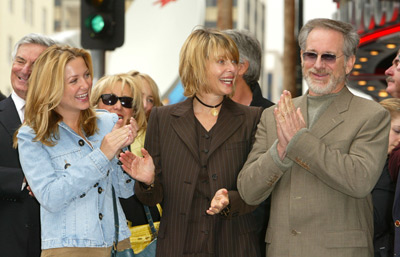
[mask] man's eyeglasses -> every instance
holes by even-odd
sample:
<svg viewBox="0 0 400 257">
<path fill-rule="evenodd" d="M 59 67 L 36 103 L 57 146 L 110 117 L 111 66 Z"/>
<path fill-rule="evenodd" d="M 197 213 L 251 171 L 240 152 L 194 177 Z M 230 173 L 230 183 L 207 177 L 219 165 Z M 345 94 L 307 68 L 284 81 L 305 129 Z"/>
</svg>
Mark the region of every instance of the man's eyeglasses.
<svg viewBox="0 0 400 257">
<path fill-rule="evenodd" d="M 118 100 L 120 101 L 122 106 L 126 108 L 132 108 L 133 98 L 131 97 L 119 97 L 113 94 L 103 94 L 99 97 L 102 99 L 103 104 L 111 106 L 116 104 Z"/>
<path fill-rule="evenodd" d="M 325 53 L 320 55 L 321 57 L 321 62 L 323 62 L 326 64 L 330 65 L 335 63 L 337 58 L 344 56 L 344 54 L 340 56 L 336 56 L 335 54 Z M 303 59 L 305 62 L 314 63 L 315 63 L 318 58 L 318 54 L 313 52 L 304 52 L 303 55 Z"/>
</svg>

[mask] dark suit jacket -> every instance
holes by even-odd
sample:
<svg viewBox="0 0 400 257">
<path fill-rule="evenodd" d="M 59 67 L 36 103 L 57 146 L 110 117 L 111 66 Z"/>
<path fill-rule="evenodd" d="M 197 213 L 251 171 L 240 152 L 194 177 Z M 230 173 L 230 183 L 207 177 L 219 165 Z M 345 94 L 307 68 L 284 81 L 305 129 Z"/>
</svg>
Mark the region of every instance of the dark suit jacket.
<svg viewBox="0 0 400 257">
<path fill-rule="evenodd" d="M 39 204 L 34 198 L 30 197 L 26 188 L 21 192 L 21 188 L 24 176 L 19 161 L 18 151 L 12 147 L 14 133 L 21 124 L 19 117 L 12 98 L 8 98 L 0 102 L 0 203 L 0 242 L 1 256 L 24 257 L 40 257 L 40 225 Z"/>
<path fill-rule="evenodd" d="M 153 205 L 163 200 L 163 215 L 161 219 L 159 235 L 157 245 L 157 256 L 168 257 L 176 257 L 183 256 L 183 250 L 186 237 L 191 237 L 196 242 L 196 235 L 187 234 L 187 228 L 190 210 L 197 181 L 197 177 L 201 169 L 193 108 L 192 97 L 178 104 L 156 108 L 152 110 L 146 134 L 145 147 L 153 158 L 156 168 L 156 177 L 154 189 L 146 190 L 140 182 L 135 185 L 135 192 L 140 200 L 147 205 Z M 259 256 L 258 241 L 255 233 L 256 227 L 251 213 L 256 207 L 245 204 L 238 194 L 236 184 L 237 176 L 247 157 L 253 143 L 256 129 L 262 110 L 261 108 L 243 106 L 234 102 L 230 99 L 226 99 L 223 104 L 217 122 L 213 128 L 213 140 L 210 147 L 207 167 L 212 195 L 221 188 L 226 188 L 229 192 L 229 197 L 231 208 L 228 218 L 218 215 L 214 216 L 217 226 L 212 229 L 215 233 L 215 256 L 228 257 L 242 256 L 240 257 Z"/>
</svg>

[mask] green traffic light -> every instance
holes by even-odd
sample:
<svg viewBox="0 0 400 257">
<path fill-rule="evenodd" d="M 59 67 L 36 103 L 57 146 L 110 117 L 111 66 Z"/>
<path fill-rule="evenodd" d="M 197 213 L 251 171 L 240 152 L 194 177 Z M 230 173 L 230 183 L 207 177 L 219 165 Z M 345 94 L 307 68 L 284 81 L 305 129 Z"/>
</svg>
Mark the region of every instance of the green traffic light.
<svg viewBox="0 0 400 257">
<path fill-rule="evenodd" d="M 91 20 L 91 28 L 95 33 L 99 33 L 102 32 L 105 26 L 105 22 L 103 17 L 100 15 L 95 15 Z"/>
</svg>

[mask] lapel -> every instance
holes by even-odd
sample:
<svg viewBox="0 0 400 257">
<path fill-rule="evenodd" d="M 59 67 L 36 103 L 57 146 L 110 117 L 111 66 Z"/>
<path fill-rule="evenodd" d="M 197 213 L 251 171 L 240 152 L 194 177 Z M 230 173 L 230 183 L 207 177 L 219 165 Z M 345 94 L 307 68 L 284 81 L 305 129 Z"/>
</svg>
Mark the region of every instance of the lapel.
<svg viewBox="0 0 400 257">
<path fill-rule="evenodd" d="M 294 99 L 293 98 L 293 102 L 296 108 L 299 107 L 300 109 L 306 124 L 307 124 L 308 120 L 307 103 L 307 97 L 308 91 L 307 93 Z M 276 126 L 276 123 L 274 123 L 274 126 Z"/>
<path fill-rule="evenodd" d="M 193 111 L 193 98 L 189 98 L 184 101 L 176 105 L 174 109 L 171 111 L 172 127 L 175 131 L 178 136 L 184 143 L 189 150 L 197 161 L 199 162 L 197 137 L 194 136 L 196 133 L 194 112 Z"/>
<path fill-rule="evenodd" d="M 241 127 L 244 122 L 244 113 L 239 107 L 239 105 L 234 102 L 228 97 L 224 100 L 216 125 L 214 125 L 213 132 L 213 140 L 209 150 L 209 157 L 217 149 L 240 127 Z"/>
<path fill-rule="evenodd" d="M 195 125 L 195 118 L 193 110 L 193 98 L 188 98 L 183 102 L 175 106 L 171 113 L 172 119 L 172 127 L 175 131 L 180 139 L 181 139 L 197 161 L 200 162 L 198 151 L 199 153 L 197 138 L 197 133 Z M 244 113 L 230 98 L 226 98 L 222 106 L 217 122 L 212 129 L 213 129 L 213 141 L 209 150 L 209 156 L 235 132 L 244 122 Z"/>
<path fill-rule="evenodd" d="M 8 133 L 11 138 L 12 138 L 14 133 L 18 129 L 21 124 L 21 122 L 14 103 L 11 97 L 11 96 L 7 98 L 0 102 L 0 126 L 3 126 Z"/>
<path fill-rule="evenodd" d="M 348 110 L 351 100 L 353 96 L 347 88 L 346 85 L 339 94 L 335 98 L 327 109 L 319 118 L 311 129 L 311 131 L 316 137 L 321 138 L 327 134 L 333 129 L 344 121 L 341 115 L 344 112 Z"/>
</svg>

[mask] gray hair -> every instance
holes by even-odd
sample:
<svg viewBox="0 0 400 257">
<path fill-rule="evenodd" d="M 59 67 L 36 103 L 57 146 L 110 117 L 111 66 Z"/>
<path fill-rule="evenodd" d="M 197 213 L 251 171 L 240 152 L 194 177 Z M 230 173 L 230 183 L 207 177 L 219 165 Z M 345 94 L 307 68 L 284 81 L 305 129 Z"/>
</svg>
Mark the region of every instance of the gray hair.
<svg viewBox="0 0 400 257">
<path fill-rule="evenodd" d="M 48 47 L 58 43 L 49 37 L 41 34 L 34 33 L 30 33 L 21 38 L 15 45 L 12 54 L 12 60 L 15 60 L 16 55 L 18 50 L 21 45 L 28 44 L 35 44 L 42 45 Z"/>
<path fill-rule="evenodd" d="M 356 55 L 357 47 L 359 43 L 359 36 L 354 28 L 351 24 L 344 22 L 336 20 L 320 18 L 316 18 L 318 19 L 313 19 L 309 21 L 304 25 L 300 31 L 298 38 L 299 45 L 301 50 L 305 51 L 306 47 L 306 41 L 309 34 L 314 28 L 321 28 L 333 30 L 342 33 L 344 40 L 343 48 L 342 50 L 346 58 Z"/>
<path fill-rule="evenodd" d="M 260 76 L 262 56 L 262 51 L 261 46 L 259 42 L 249 31 L 245 30 L 234 30 L 224 30 L 223 32 L 230 36 L 236 44 L 239 51 L 240 60 L 239 58 L 240 64 L 247 60 L 249 63 L 249 68 L 243 76 L 243 78 L 248 85 L 258 81 Z"/>
</svg>

